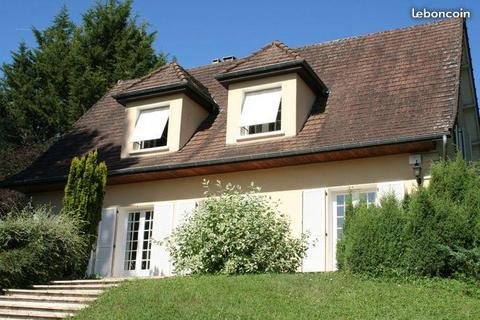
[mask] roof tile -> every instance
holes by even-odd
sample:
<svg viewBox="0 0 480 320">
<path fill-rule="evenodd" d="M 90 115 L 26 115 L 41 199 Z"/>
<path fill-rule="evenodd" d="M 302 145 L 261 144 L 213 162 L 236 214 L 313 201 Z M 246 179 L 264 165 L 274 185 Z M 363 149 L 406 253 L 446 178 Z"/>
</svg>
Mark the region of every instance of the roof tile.
<svg viewBox="0 0 480 320">
<path fill-rule="evenodd" d="M 233 62 L 215 64 L 194 68 L 187 71 L 175 64 L 169 64 L 138 80 L 120 82 L 81 118 L 70 132 L 66 134 L 29 168 L 13 179 L 46 179 L 65 175 L 72 157 L 98 148 L 100 158 L 106 160 L 109 170 L 192 163 L 209 160 L 228 159 L 238 156 L 251 156 L 288 150 L 293 151 L 342 146 L 447 133 L 452 126 L 455 116 L 462 44 L 463 24 L 461 20 L 453 19 L 444 21 L 301 47 L 291 50 L 279 42 L 273 42 L 250 56 Z M 305 59 L 326 85 L 330 91 L 324 112 L 312 112 L 298 136 L 279 139 L 274 143 L 255 142 L 238 146 L 226 144 L 227 91 L 214 77 L 221 72 L 239 70 L 300 58 Z M 182 149 L 177 152 L 144 157 L 120 158 L 122 129 L 125 113 L 124 107 L 112 98 L 112 94 L 153 87 L 176 81 L 188 80 L 189 75 L 209 91 L 220 108 L 219 112 L 210 116 Z"/>
</svg>

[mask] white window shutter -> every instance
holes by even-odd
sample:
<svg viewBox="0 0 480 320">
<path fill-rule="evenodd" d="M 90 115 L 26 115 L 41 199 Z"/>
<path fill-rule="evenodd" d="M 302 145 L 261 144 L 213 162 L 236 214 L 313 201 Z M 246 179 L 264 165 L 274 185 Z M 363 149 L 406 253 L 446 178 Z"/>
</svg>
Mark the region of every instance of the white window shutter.
<svg viewBox="0 0 480 320">
<path fill-rule="evenodd" d="M 314 272 L 325 271 L 325 188 L 309 190 L 303 191 L 302 226 L 302 233 L 309 232 L 308 247 L 304 260 L 303 258 L 302 272 Z"/>
<path fill-rule="evenodd" d="M 195 208 L 196 206 L 196 202 L 194 201 L 189 201 L 185 202 L 177 202 L 175 208 L 175 228 L 179 227 L 184 221 L 187 215 L 191 213 Z"/>
<path fill-rule="evenodd" d="M 112 266 L 112 261 L 114 242 L 115 225 L 116 215 L 116 208 L 106 208 L 102 210 L 102 215 L 101 220 L 99 224 L 96 250 L 95 254 L 94 273 L 99 275 L 103 277 L 108 277 L 112 276 L 111 272 Z"/>
<path fill-rule="evenodd" d="M 377 184 L 378 192 L 378 198 L 379 200 L 383 197 L 389 194 L 393 193 L 398 200 L 402 201 L 405 195 L 405 191 L 404 182 L 402 181 L 395 181 L 393 182 L 385 182 Z"/>
<path fill-rule="evenodd" d="M 145 110 L 140 111 L 133 133 L 130 140 L 132 142 L 137 142 L 158 139 L 162 137 L 165 127 L 169 117 L 169 108 L 163 108 L 159 109 Z"/>
<path fill-rule="evenodd" d="M 151 261 L 152 265 L 151 267 L 153 275 L 171 275 L 171 266 L 170 257 L 165 244 L 165 239 L 170 235 L 172 230 L 173 210 L 173 203 L 155 203 L 154 208 L 154 218 L 152 236 L 153 241 L 152 244 Z"/>
<path fill-rule="evenodd" d="M 247 126 L 270 123 L 275 122 L 280 105 L 281 97 L 282 93 L 281 88 L 272 89 L 259 91 L 246 93 L 242 109 L 240 124 L 240 126 Z"/>
</svg>

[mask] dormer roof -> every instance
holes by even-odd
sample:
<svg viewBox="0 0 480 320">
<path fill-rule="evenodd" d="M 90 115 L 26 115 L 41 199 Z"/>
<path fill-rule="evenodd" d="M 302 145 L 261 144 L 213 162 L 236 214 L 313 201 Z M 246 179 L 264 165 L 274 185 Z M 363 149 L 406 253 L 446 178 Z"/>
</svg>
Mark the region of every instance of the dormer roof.
<svg viewBox="0 0 480 320">
<path fill-rule="evenodd" d="M 308 63 L 296 50 L 290 48 L 282 42 L 275 40 L 249 56 L 230 66 L 221 73 L 216 75 L 216 79 L 226 87 L 229 83 L 243 81 L 262 77 L 288 73 L 293 72 L 297 72 L 312 89 L 316 93 L 326 93 L 327 89 L 325 85 Z"/>
<path fill-rule="evenodd" d="M 113 96 L 118 102 L 125 106 L 128 102 L 148 98 L 183 92 L 210 112 L 217 110 L 218 106 L 210 95 L 209 90 L 187 71 L 176 62 L 173 62 L 161 67 L 147 75 L 141 78 L 119 93 Z"/>
</svg>

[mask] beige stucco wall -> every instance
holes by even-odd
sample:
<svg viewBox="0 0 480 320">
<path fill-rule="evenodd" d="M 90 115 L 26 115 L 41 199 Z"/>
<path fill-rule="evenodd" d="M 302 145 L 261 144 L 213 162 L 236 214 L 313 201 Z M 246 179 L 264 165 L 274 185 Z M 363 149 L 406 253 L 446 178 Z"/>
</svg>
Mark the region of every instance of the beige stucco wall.
<svg viewBox="0 0 480 320">
<path fill-rule="evenodd" d="M 274 199 L 280 201 L 280 210 L 290 217 L 292 224 L 292 230 L 297 234 L 301 232 L 301 194 L 304 189 L 342 187 L 347 189 L 353 186 L 383 182 L 403 180 L 408 180 L 407 191 L 414 185 L 413 170 L 408 161 L 409 154 L 398 155 L 332 162 L 247 171 L 232 173 L 162 180 L 128 184 L 107 186 L 104 207 L 117 206 L 129 206 L 137 204 L 203 198 L 202 180 L 207 179 L 213 182 L 220 179 L 224 183 L 231 183 L 238 184 L 246 188 L 253 182 Z M 38 193 L 33 195 L 34 202 L 39 203 L 49 202 L 57 207 L 61 205 L 62 191 L 56 192 Z M 423 173 L 428 174 L 427 161 L 423 160 Z"/>
<path fill-rule="evenodd" d="M 310 189 L 326 188 L 325 226 L 327 234 L 333 234 L 332 227 L 336 220 L 331 204 L 337 194 L 351 191 L 378 191 L 377 184 L 383 182 L 392 182 L 403 181 L 406 193 L 416 188 L 416 184 L 411 164 L 409 164 L 409 154 L 387 156 L 303 165 L 202 176 L 162 180 L 128 184 L 107 186 L 104 207 L 131 208 L 153 208 L 154 203 L 161 202 L 170 202 L 175 206 L 181 201 L 202 199 L 203 195 L 202 180 L 210 179 L 212 186 L 217 179 L 225 183 L 239 184 L 244 188 L 248 188 L 252 182 L 261 187 L 263 192 L 274 201 L 278 201 L 280 211 L 286 215 L 290 221 L 293 236 L 298 236 L 302 233 L 303 191 Z M 335 248 L 336 236 L 327 236 L 325 241 L 325 270 L 335 270 Z M 58 207 L 61 206 L 62 192 L 35 193 L 33 197 L 34 203 L 50 203 Z M 422 172 L 428 180 L 429 166 L 432 160 L 438 159 L 438 153 L 434 152 L 422 155 Z"/>
<path fill-rule="evenodd" d="M 241 139 L 242 142 L 236 140 L 240 137 L 240 123 L 241 113 L 244 97 L 247 92 L 276 88 L 281 88 L 282 92 L 282 100 L 281 135 L 275 136 L 294 136 L 301 130 L 315 100 L 315 96 L 312 91 L 296 73 L 275 76 L 235 83 L 229 85 L 228 96 L 228 106 L 227 123 L 226 140 L 227 144 L 244 143 L 252 140 L 246 139 Z"/>
<path fill-rule="evenodd" d="M 208 115 L 207 111 L 184 94 L 175 94 L 165 96 L 141 100 L 128 103 L 125 109 L 126 115 L 123 126 L 122 147 L 121 158 L 133 156 L 149 156 L 153 153 L 164 152 L 172 152 L 177 151 L 185 145 L 202 122 Z M 132 152 L 133 145 L 129 139 L 133 133 L 138 116 L 141 110 L 156 108 L 159 107 L 169 107 L 170 112 L 169 116 L 168 129 L 167 147 L 160 150 L 152 150 L 152 152 L 147 149 L 140 152 Z"/>
</svg>

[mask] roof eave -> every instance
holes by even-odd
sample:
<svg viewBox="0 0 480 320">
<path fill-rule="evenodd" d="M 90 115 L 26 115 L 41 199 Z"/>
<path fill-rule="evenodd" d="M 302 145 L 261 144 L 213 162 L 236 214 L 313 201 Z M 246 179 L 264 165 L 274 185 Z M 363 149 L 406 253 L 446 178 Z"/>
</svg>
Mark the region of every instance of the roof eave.
<svg viewBox="0 0 480 320">
<path fill-rule="evenodd" d="M 268 65 L 244 70 L 222 73 L 215 76 L 216 79 L 225 87 L 232 83 L 256 79 L 268 76 L 272 76 L 294 72 L 298 73 L 306 83 L 314 92 L 318 92 L 324 94 L 328 94 L 328 89 L 326 86 L 311 67 L 305 59 L 298 59 L 296 60 L 278 63 Z"/>
<path fill-rule="evenodd" d="M 207 94 L 200 90 L 189 81 L 183 81 L 179 82 L 155 87 L 151 88 L 116 94 L 111 96 L 124 106 L 126 106 L 128 102 L 136 101 L 148 98 L 163 96 L 178 93 L 184 93 L 187 95 L 204 108 L 210 113 L 217 111 L 219 107 L 213 99 Z"/>
<path fill-rule="evenodd" d="M 382 140 L 371 141 L 364 143 L 356 143 L 295 150 L 272 152 L 260 154 L 242 156 L 192 162 L 175 164 L 171 164 L 143 167 L 118 169 L 109 171 L 107 176 L 114 177 L 136 174 L 150 173 L 159 171 L 178 170 L 197 167 L 212 166 L 231 163 L 236 163 L 255 160 L 275 159 L 314 154 L 325 152 L 342 151 L 398 144 L 402 144 L 412 142 L 433 141 L 440 140 L 445 135 L 450 136 L 450 133 L 440 133 L 436 134 L 411 137 L 405 137 Z M 11 181 L 6 180 L 0 182 L 0 188 L 8 188 L 19 189 L 38 184 L 51 184 L 60 183 L 66 181 L 67 176 L 57 176 L 43 179 L 30 179 Z"/>
</svg>

